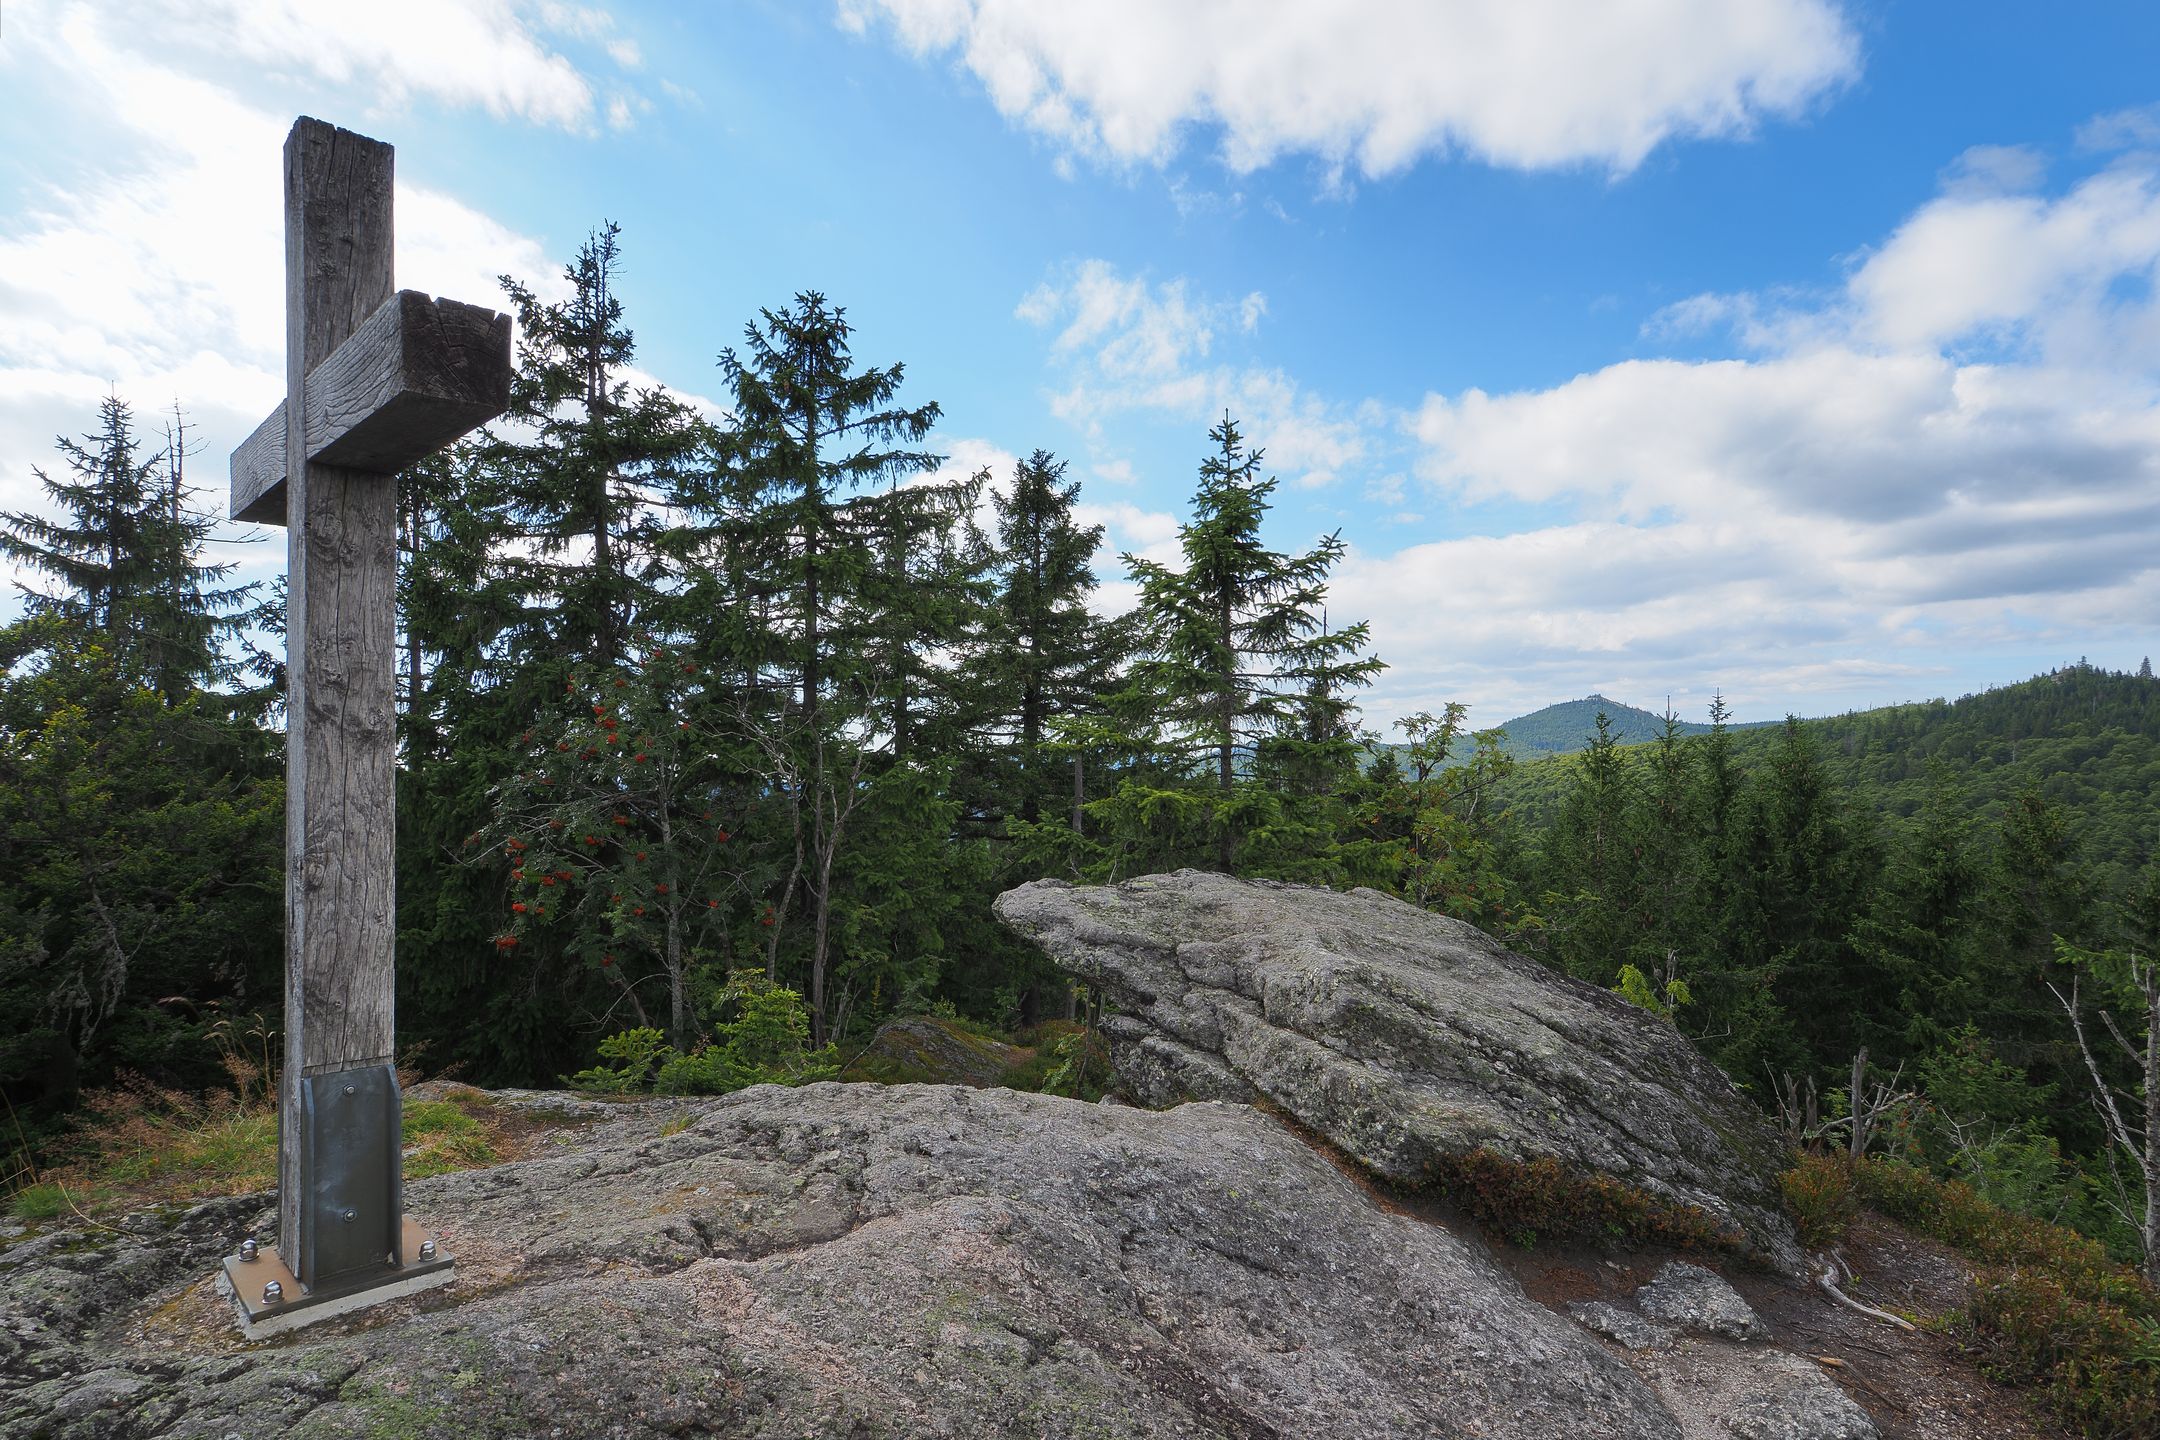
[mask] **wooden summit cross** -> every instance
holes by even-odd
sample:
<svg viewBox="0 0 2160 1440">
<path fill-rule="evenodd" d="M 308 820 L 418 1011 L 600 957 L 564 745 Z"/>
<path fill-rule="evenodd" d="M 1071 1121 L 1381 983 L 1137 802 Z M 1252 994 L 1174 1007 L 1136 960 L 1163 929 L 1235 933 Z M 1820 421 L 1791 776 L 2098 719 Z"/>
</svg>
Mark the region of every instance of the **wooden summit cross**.
<svg viewBox="0 0 2160 1440">
<path fill-rule="evenodd" d="M 285 1046 L 280 1088 L 279 1246 L 258 1250 L 252 1239 L 224 1263 L 249 1334 L 268 1333 L 450 1279 L 449 1257 L 402 1215 L 400 1102 L 394 1068 L 394 660 L 397 473 L 507 408 L 510 371 L 510 319 L 483 308 L 393 289 L 392 146 L 301 117 L 284 146 L 287 399 L 232 455 L 232 517 L 288 527 Z"/>
</svg>

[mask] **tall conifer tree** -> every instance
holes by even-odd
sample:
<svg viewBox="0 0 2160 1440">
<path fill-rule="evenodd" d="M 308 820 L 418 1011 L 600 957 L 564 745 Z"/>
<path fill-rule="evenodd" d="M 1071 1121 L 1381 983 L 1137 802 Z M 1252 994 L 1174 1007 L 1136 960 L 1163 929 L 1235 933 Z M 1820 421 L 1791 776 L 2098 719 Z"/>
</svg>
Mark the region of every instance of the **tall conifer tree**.
<svg viewBox="0 0 2160 1440">
<path fill-rule="evenodd" d="M 56 441 L 67 470 L 62 479 L 34 469 L 55 514 L 0 514 L 0 551 L 57 583 L 47 590 L 25 587 L 30 610 L 61 619 L 99 637 L 123 671 L 176 704 L 197 686 L 235 679 L 239 671 L 224 645 L 257 617 L 253 586 L 223 587 L 232 564 L 203 564 L 202 551 L 216 520 L 194 508 L 184 479 L 185 427 L 177 428 L 162 449 L 146 448 L 127 403 L 114 395 L 101 402 L 97 431 L 80 441 L 60 436 Z"/>
<path fill-rule="evenodd" d="M 1129 555 L 1124 558 L 1141 591 L 1137 620 L 1144 652 L 1135 669 L 1136 691 L 1147 714 L 1139 751 L 1190 775 L 1206 774 L 1215 790 L 1213 863 L 1226 870 L 1233 868 L 1241 841 L 1276 817 L 1240 814 L 1236 793 L 1264 741 L 1296 730 L 1298 716 L 1325 712 L 1384 668 L 1379 658 L 1361 654 L 1369 640 L 1365 622 L 1331 629 L 1325 611 L 1328 576 L 1345 549 L 1338 534 L 1330 534 L 1301 556 L 1274 551 L 1260 537 L 1276 480 L 1261 477 L 1262 452 L 1249 450 L 1234 419 L 1227 416 L 1208 432 L 1217 449 L 1203 460 L 1191 518 L 1180 530 L 1183 564 L 1179 569 Z"/>
<path fill-rule="evenodd" d="M 916 449 L 939 416 L 937 405 L 900 405 L 904 367 L 857 367 L 845 312 L 814 292 L 802 292 L 786 310 L 764 310 L 719 362 L 730 391 L 735 424 L 703 508 L 712 518 L 707 544 L 718 551 L 734 612 L 731 662 L 741 676 L 738 716 L 764 775 L 763 792 L 781 811 L 791 859 L 772 887 L 768 971 L 777 974 L 790 941 L 801 958 L 814 1027 L 821 1042 L 851 997 L 834 986 L 835 908 L 852 873 L 843 852 L 875 829 L 876 801 L 905 804 L 929 794 L 907 775 L 876 783 L 908 741 L 915 714 L 910 684 L 929 672 L 917 659 L 952 630 L 957 615 L 946 583 L 973 562 L 939 549 L 965 487 L 902 484 L 938 466 L 941 457 Z M 951 565 L 925 585 L 910 566 Z M 890 896 L 863 902 L 889 912 Z"/>
<path fill-rule="evenodd" d="M 1106 677 L 1107 628 L 1087 607 L 1097 583 L 1090 564 L 1104 528 L 1080 525 L 1073 514 L 1081 486 L 1066 479 L 1066 464 L 1040 448 L 1016 466 L 1010 491 L 995 497 L 998 524 L 993 661 L 985 674 L 998 727 L 1009 735 L 1011 770 L 1005 813 L 1034 824 L 1077 788 L 1084 792 L 1084 755 L 1071 747 L 1062 755 L 1053 751 L 1054 721 L 1076 719 L 1092 710 Z M 1072 773 L 1082 774 L 1077 786 L 1068 780 Z"/>
</svg>

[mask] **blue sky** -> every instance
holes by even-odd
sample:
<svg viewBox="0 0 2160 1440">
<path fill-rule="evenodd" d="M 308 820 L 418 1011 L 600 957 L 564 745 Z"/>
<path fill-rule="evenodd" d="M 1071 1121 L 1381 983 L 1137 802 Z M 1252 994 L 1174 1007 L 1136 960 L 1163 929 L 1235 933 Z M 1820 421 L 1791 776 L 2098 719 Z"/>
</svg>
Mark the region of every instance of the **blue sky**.
<svg viewBox="0 0 2160 1440">
<path fill-rule="evenodd" d="M 1040 4 L 922 0 L 687 5 L 386 0 L 364 7 L 299 0 L 13 0 L 0 23 L 0 508 L 36 506 L 31 469 L 114 388 L 148 412 L 179 398 L 206 445 L 193 474 L 222 490 L 222 458 L 282 391 L 277 149 L 294 113 L 312 113 L 398 145 L 400 284 L 481 301 L 504 270 L 546 288 L 591 225 L 621 222 L 642 369 L 689 396 L 717 396 L 713 359 L 755 310 L 815 287 L 849 308 L 864 361 L 907 363 L 911 396 L 943 404 L 938 446 L 966 469 L 1044 447 L 1069 460 L 1106 543 L 1104 604 L 1126 603 L 1119 550 L 1169 557 L 1212 416 L 1236 412 L 1281 477 L 1273 535 L 1286 548 L 1338 528 L 1352 549 L 1335 586 L 1335 614 L 1370 620 L 1388 671 L 1367 706 L 1374 721 L 1461 698 L 1483 722 L 1593 690 L 1694 716 L 1720 686 L 1746 719 L 1964 693 L 2080 657 L 2130 667 L 2160 643 L 2160 7 L 1790 0 L 1649 0 L 1597 7 L 1521 0 Z M 232 547 L 251 574 L 282 564 L 276 544 Z"/>
</svg>

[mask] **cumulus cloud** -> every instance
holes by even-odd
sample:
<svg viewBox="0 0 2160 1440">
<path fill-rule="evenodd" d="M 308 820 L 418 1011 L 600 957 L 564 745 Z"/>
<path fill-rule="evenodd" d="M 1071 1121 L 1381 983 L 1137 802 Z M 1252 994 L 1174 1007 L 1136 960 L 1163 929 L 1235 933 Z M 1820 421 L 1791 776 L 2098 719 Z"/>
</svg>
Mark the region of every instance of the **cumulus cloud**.
<svg viewBox="0 0 2160 1440">
<path fill-rule="evenodd" d="M 1560 523 L 1354 560 L 1343 586 L 1375 609 L 1377 635 L 1410 686 L 1441 690 L 1482 663 L 1519 656 L 1511 676 L 1553 674 L 1559 694 L 1580 693 L 1601 674 L 1623 695 L 1657 695 L 1659 677 L 1717 681 L 1754 694 L 1907 696 L 1966 649 L 2096 655 L 2109 638 L 2149 647 L 2160 608 L 2160 341 L 2153 286 L 2160 273 L 2160 174 L 2135 154 L 2047 195 L 2041 168 L 2022 152 L 1992 149 L 1951 165 L 1942 190 L 1853 263 L 1841 287 L 1812 297 L 1789 291 L 1697 297 L 1661 312 L 1645 330 L 1653 338 L 1730 329 L 1746 356 L 1722 360 L 1630 359 L 1540 390 L 1428 394 L 1406 423 L 1419 446 L 1418 473 L 1443 494 L 1473 505 L 1532 507 Z"/>
<path fill-rule="evenodd" d="M 881 33 L 917 57 L 949 58 L 978 82 L 1001 114 L 1070 153 L 1119 164 L 1167 164 L 1194 130 L 1212 133 L 1229 168 L 1248 172 L 1286 155 L 1312 156 L 1338 175 L 1349 166 L 1373 178 L 1397 172 L 1428 155 L 1463 153 L 1496 165 L 1527 168 L 1590 164 L 1625 173 L 1668 139 L 1745 137 L 1764 119 L 1799 116 L 1858 73 L 1858 39 L 1834 0 L 1642 0 L 1626 5 L 1584 5 L 1571 0 L 1336 0 L 1324 5 L 1302 0 L 1101 0 L 1085 5 L 1043 5 L 1014 0 L 839 0 L 840 23 L 858 33 Z"/>
<path fill-rule="evenodd" d="M 340 87 L 365 87 L 377 109 L 392 112 L 419 98 L 483 109 L 494 115 L 569 129 L 590 128 L 598 103 L 594 77 L 558 47 L 565 39 L 588 44 L 610 55 L 619 69 L 636 69 L 642 60 L 634 40 L 616 34 L 613 16 L 599 7 L 503 0 L 371 0 L 365 5 L 332 0 L 116 0 L 98 7 L 106 23 L 140 41 L 146 52 L 206 64 L 228 57 Z"/>
<path fill-rule="evenodd" d="M 1989 680 L 2121 643 L 2132 663 L 2160 634 L 2160 166 L 2139 151 L 2118 154 L 2050 189 L 2044 158 L 2019 147 L 1986 147 L 1947 163 L 1940 188 L 1877 242 L 1853 254 L 1838 285 L 1691 297 L 1650 317 L 1647 353 L 1539 389 L 1430 393 L 1407 406 L 1332 396 L 1253 356 L 1266 297 L 1235 300 L 1088 260 L 1056 274 L 1024 299 L 1018 314 L 1049 334 L 1054 408 L 1101 444 L 1124 414 L 1160 414 L 1199 426 L 1230 409 L 1289 482 L 1356 481 L 1373 517 L 1432 515 L 1409 491 L 1452 505 L 1451 527 L 1470 533 L 1385 554 L 1378 524 L 1356 520 L 1334 607 L 1372 620 L 1377 650 L 1393 667 L 1367 706 L 1380 719 L 1454 697 L 1480 700 L 1483 720 L 1595 688 L 1650 704 L 1668 694 L 1694 714 L 1716 684 L 1759 716 L 1972 687 L 1971 655 L 1997 655 Z M 1657 341 L 1733 338 L 1731 359 L 1660 357 Z"/>
<path fill-rule="evenodd" d="M 1338 405 L 1304 388 L 1282 368 L 1218 356 L 1218 340 L 1257 335 L 1267 310 L 1266 296 L 1256 291 L 1237 298 L 1201 297 L 1184 277 L 1161 281 L 1126 273 L 1106 260 L 1089 259 L 1064 268 L 1023 297 L 1014 314 L 1037 328 L 1053 329 L 1051 360 L 1063 386 L 1050 397 L 1053 412 L 1099 442 L 1110 419 L 1130 411 L 1153 411 L 1204 427 L 1228 412 L 1237 418 L 1253 445 L 1266 450 L 1269 465 L 1306 486 L 1327 486 L 1364 457 L 1373 415 Z M 1106 461 L 1111 473 L 1129 477 L 1130 470 Z"/>
<path fill-rule="evenodd" d="M 467 77 L 454 83 L 385 40 L 398 9 L 220 1 L 185 9 L 156 3 L 116 7 L 34 3 L 10 9 L 9 47 L 0 51 L 0 88 L 49 98 L 55 132 L 90 131 L 108 137 L 90 157 L 54 155 L 25 182 L 26 203 L 0 226 L 0 508 L 41 509 L 44 499 L 29 471 L 52 454 L 52 435 L 82 429 L 108 392 L 130 400 L 146 422 L 177 398 L 185 405 L 205 458 L 197 465 L 209 504 L 224 491 L 222 458 L 282 396 L 284 339 L 279 159 L 290 118 L 267 111 L 224 79 L 223 49 L 347 77 L 374 99 L 424 92 L 550 124 L 575 120 L 578 93 L 524 30 L 483 0 L 445 0 L 428 8 L 462 40 Z M 544 298 L 560 294 L 559 270 L 537 242 L 438 190 L 399 181 L 396 271 L 400 285 L 485 303 L 500 296 L 495 277 L 508 271 L 528 280 Z M 280 568 L 283 547 L 259 546 L 244 554 L 252 575 Z"/>
</svg>

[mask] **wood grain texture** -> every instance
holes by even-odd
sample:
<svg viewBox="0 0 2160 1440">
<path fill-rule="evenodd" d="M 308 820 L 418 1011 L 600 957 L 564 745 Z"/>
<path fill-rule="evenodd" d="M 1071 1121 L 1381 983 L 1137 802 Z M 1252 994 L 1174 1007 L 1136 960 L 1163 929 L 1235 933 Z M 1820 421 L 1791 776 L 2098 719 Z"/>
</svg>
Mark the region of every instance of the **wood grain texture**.
<svg viewBox="0 0 2160 1440">
<path fill-rule="evenodd" d="M 507 408 L 511 366 L 509 318 L 480 307 L 403 290 L 308 377 L 306 396 L 310 459 L 389 475 L 436 451 Z"/>
<path fill-rule="evenodd" d="M 306 1195 L 300 1164 L 299 1080 L 306 1074 L 390 1061 L 394 1045 L 393 743 L 395 490 L 374 474 L 309 463 L 290 467 L 288 496 L 288 733 L 285 1056 L 280 1157 L 280 1223 L 285 1244 L 304 1239 Z M 287 356 L 286 455 L 307 454 L 302 424 L 307 378 L 390 297 L 393 287 L 392 147 L 305 117 L 295 124 L 285 146 Z"/>
<path fill-rule="evenodd" d="M 307 377 L 305 386 L 306 450 L 309 460 L 386 475 L 396 473 L 506 409 L 511 373 L 510 318 L 484 308 L 401 290 L 372 315 Z M 236 520 L 285 524 L 285 426 L 282 406 L 233 455 L 231 512 Z"/>
<path fill-rule="evenodd" d="M 282 401 L 232 454 L 229 514 L 235 521 L 283 526 L 288 518 L 284 459 L 287 422 Z"/>
</svg>

